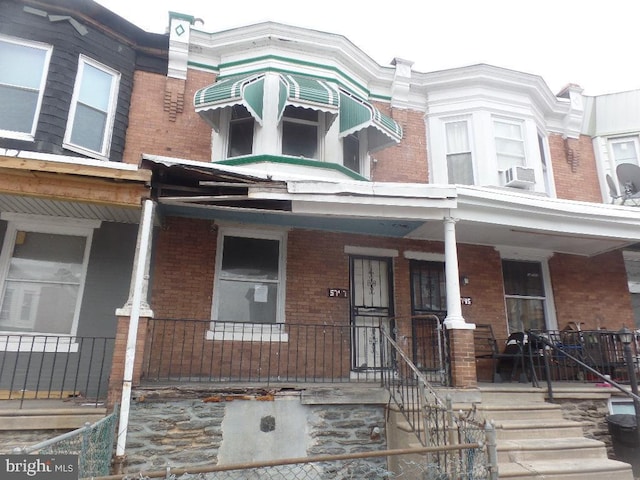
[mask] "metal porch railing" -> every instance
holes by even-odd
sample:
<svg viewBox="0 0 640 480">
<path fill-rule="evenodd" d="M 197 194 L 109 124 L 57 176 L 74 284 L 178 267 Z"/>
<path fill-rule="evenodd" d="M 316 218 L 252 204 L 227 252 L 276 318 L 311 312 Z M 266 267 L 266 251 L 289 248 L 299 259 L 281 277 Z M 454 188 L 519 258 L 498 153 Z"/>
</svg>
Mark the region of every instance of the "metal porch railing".
<svg viewBox="0 0 640 480">
<path fill-rule="evenodd" d="M 74 399 L 82 400 L 83 404 L 92 403 L 99 405 L 106 397 L 115 339 L 108 337 L 77 337 L 46 335 L 18 335 L 6 334 L 0 336 L 0 400 L 17 400 L 21 409 L 25 400 L 36 399 Z"/>
<path fill-rule="evenodd" d="M 437 465 L 439 478 L 498 478 L 494 428 L 482 419 L 475 419 L 475 409 L 464 412 L 453 412 L 451 398 L 442 399 L 423 373 L 410 359 L 388 332 L 382 329 L 383 346 L 382 351 L 389 355 L 385 362 L 390 367 L 382 371 L 383 384 L 390 393 L 390 401 L 396 405 L 422 445 L 436 448 L 429 456 L 428 464 Z M 464 454 L 447 448 L 465 442 L 477 442 L 481 446 L 470 454 Z"/>
<path fill-rule="evenodd" d="M 273 384 L 285 382 L 302 383 L 380 382 L 380 371 L 385 367 L 382 363 L 380 324 L 374 326 L 299 324 L 251 324 L 185 319 L 151 319 L 148 324 L 147 340 L 143 363 L 142 382 L 160 382 L 164 383 L 187 382 L 221 383 L 226 382 Z"/>
<path fill-rule="evenodd" d="M 637 338 L 634 334 L 634 341 L 629 344 L 631 361 L 630 366 L 625 359 L 624 348 L 618 332 L 602 330 L 590 331 L 564 330 L 566 331 L 528 331 L 528 342 L 525 348 L 529 373 L 534 383 L 545 381 L 547 385 L 549 398 L 553 401 L 553 382 L 564 382 L 593 383 L 603 385 L 610 385 L 636 401 L 640 399 L 626 388 L 633 380 L 630 376 L 638 373 L 638 345 Z"/>
</svg>

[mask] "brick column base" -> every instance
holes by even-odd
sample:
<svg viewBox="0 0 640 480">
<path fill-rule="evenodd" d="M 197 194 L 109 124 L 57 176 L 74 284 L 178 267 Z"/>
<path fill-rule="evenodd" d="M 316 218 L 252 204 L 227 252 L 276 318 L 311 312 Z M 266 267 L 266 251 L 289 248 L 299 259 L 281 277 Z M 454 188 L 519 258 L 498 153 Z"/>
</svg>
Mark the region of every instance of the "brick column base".
<svg viewBox="0 0 640 480">
<path fill-rule="evenodd" d="M 451 365 L 451 386 L 461 388 L 473 388 L 477 387 L 477 378 L 475 357 L 473 329 L 452 329 L 448 331 L 449 340 Z"/>
<path fill-rule="evenodd" d="M 107 401 L 107 408 L 112 409 L 115 404 L 121 402 L 122 388 L 123 383 L 127 343 L 130 317 L 126 316 L 119 316 L 118 321 L 112 363 Z M 147 328 L 149 317 L 140 317 L 139 321 L 132 384 L 139 385 L 142 370 L 147 333 Z"/>
</svg>

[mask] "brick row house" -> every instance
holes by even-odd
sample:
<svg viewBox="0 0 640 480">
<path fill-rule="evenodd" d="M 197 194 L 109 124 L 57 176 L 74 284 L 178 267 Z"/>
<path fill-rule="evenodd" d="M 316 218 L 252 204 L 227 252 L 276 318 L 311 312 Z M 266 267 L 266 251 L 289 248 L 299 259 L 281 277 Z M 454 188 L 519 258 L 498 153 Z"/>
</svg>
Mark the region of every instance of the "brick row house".
<svg viewBox="0 0 640 480">
<path fill-rule="evenodd" d="M 191 385 L 208 391 L 239 383 L 274 389 L 310 384 L 376 384 L 381 369 L 391 367 L 390 356 L 383 346 L 381 328 L 435 384 L 470 389 L 491 378 L 489 369 L 474 359 L 474 324 L 490 324 L 500 342 L 516 331 L 562 329 L 577 321 L 586 329 L 633 327 L 635 320 L 640 210 L 624 198 L 615 173 L 618 163 L 638 164 L 638 91 L 587 98 L 575 84 L 554 95 L 541 77 L 484 64 L 428 73 L 413 71 L 412 62 L 399 58 L 382 67 L 343 36 L 268 22 L 215 33 L 208 32 L 191 16 L 172 13 L 167 35 L 147 34 L 91 2 L 32 3 L 26 0 L 0 4 L 0 95 L 8 100 L 0 103 L 1 223 L 2 227 L 0 345 L 14 366 L 1 371 L 1 390 L 11 393 L 15 379 L 28 373 L 20 363 L 21 353 L 40 352 L 40 373 L 58 353 L 81 358 L 81 338 L 104 339 L 101 373 L 89 372 L 87 386 L 67 388 L 59 374 L 44 375 L 57 389 L 126 404 L 125 415 L 135 421 L 137 389 Z M 384 404 L 378 393 L 360 396 L 359 403 Z M 34 69 L 14 74 L 4 64 L 24 63 Z M 288 455 L 308 453 L 285 441 Z M 118 439 L 126 439 L 128 417 L 124 419 Z M 277 421 L 287 422 L 287 410 L 278 410 Z M 96 364 L 81 359 L 77 370 Z"/>
</svg>

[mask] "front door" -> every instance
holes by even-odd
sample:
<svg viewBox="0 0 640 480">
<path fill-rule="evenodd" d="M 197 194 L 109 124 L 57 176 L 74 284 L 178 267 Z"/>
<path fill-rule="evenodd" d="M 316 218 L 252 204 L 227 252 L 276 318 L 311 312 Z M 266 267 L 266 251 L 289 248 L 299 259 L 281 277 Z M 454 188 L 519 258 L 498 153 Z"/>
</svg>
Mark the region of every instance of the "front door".
<svg viewBox="0 0 640 480">
<path fill-rule="evenodd" d="M 412 344 L 413 362 L 427 377 L 430 382 L 443 383 L 446 377 L 446 354 L 445 350 L 446 344 L 443 337 L 444 332 L 442 324 L 446 316 L 446 289 L 444 262 L 411 260 L 410 266 L 412 301 Z"/>
<path fill-rule="evenodd" d="M 381 341 L 379 328 L 383 327 L 389 332 L 391 327 L 390 318 L 393 313 L 392 305 L 391 276 L 391 261 L 387 258 L 379 258 L 352 256 L 350 260 L 351 284 L 351 323 L 353 327 L 352 344 L 352 369 L 356 371 L 362 371 L 382 368 L 382 362 Z"/>
</svg>

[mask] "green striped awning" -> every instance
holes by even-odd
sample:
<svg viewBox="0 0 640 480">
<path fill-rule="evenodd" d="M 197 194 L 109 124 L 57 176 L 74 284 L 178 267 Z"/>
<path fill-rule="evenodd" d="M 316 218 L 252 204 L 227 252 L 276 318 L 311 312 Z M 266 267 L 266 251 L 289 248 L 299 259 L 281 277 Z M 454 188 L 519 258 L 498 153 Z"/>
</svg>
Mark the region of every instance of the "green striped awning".
<svg viewBox="0 0 640 480">
<path fill-rule="evenodd" d="M 371 152 L 394 145 L 400 142 L 403 134 L 402 129 L 398 123 L 388 116 L 379 111 L 375 106 L 364 100 L 342 91 L 340 93 L 340 107 L 339 111 L 340 121 L 340 138 L 368 127 L 369 131 L 368 141 L 369 151 Z"/>
<path fill-rule="evenodd" d="M 219 127 L 219 110 L 225 107 L 230 107 L 240 104 L 245 106 L 250 113 L 261 126 L 262 123 L 264 88 L 264 74 L 239 75 L 221 79 L 215 83 L 197 91 L 194 96 L 194 109 L 218 131 Z"/>
<path fill-rule="evenodd" d="M 333 119 L 338 114 L 340 98 L 339 92 L 335 84 L 319 78 L 288 74 L 280 74 L 280 83 L 278 109 L 279 114 L 278 119 L 279 121 L 287 104 L 327 112 L 333 115 Z"/>
</svg>

